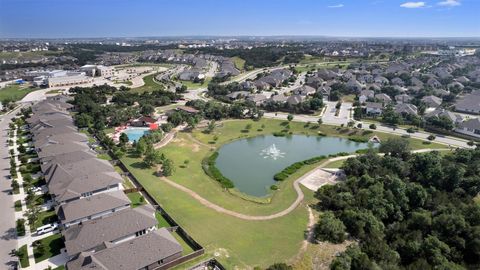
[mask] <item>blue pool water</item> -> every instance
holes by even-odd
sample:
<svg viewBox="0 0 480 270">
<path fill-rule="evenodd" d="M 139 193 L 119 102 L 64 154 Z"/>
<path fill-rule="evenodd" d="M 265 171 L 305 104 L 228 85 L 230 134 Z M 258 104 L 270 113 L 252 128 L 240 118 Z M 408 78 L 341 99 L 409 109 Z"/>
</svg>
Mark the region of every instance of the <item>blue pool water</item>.
<svg viewBox="0 0 480 270">
<path fill-rule="evenodd" d="M 129 128 L 124 131 L 124 132 L 128 137 L 130 142 L 138 141 L 144 135 L 149 133 L 149 129 L 139 128 Z"/>
</svg>

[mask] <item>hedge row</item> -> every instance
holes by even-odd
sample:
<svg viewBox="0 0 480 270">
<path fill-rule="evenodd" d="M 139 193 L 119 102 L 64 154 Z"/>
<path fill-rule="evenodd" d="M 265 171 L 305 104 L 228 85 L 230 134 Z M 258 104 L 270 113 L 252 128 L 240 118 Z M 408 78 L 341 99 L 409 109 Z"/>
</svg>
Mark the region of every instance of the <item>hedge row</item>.
<svg viewBox="0 0 480 270">
<path fill-rule="evenodd" d="M 280 172 L 274 175 L 274 180 L 278 181 L 282 181 L 289 177 L 291 175 L 296 172 L 304 166 L 314 164 L 319 162 L 327 158 L 327 156 L 320 156 L 298 162 L 294 163 L 291 165 L 287 167 Z M 345 152 L 341 152 L 337 154 L 329 155 L 328 158 L 330 158 L 340 156 L 346 156 L 350 154 Z"/>
<path fill-rule="evenodd" d="M 205 159 L 202 163 L 202 167 L 207 175 L 208 175 L 217 181 L 222 185 L 222 187 L 230 189 L 230 188 L 234 188 L 234 185 L 232 181 L 224 176 L 218 169 L 215 165 L 215 162 L 218 156 L 218 152 L 215 152 L 210 156 Z"/>
</svg>

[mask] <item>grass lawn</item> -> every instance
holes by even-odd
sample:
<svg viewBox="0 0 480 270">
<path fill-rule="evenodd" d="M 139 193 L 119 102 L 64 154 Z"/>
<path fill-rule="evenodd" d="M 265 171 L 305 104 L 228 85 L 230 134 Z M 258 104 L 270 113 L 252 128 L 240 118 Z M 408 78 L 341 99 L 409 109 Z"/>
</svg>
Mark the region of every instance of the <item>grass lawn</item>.
<svg viewBox="0 0 480 270">
<path fill-rule="evenodd" d="M 14 206 L 15 210 L 16 211 L 18 212 L 22 210 L 21 200 L 18 200 L 14 202 Z"/>
<path fill-rule="evenodd" d="M 51 270 L 63 270 L 66 268 L 64 267 L 66 266 L 63 265 L 59 266 Z"/>
<path fill-rule="evenodd" d="M 324 166 L 326 168 L 339 168 L 344 164 L 345 160 L 336 160 L 338 161 L 333 161 L 329 163 Z"/>
<path fill-rule="evenodd" d="M 170 186 L 156 177 L 154 169 L 146 168 L 140 158 L 127 154 L 122 160 L 128 168 L 164 209 L 196 240 L 205 247 L 208 254 L 216 253 L 219 260 L 229 269 L 237 268 L 265 267 L 275 262 L 287 261 L 296 255 L 303 239 L 303 233 L 306 227 L 308 214 L 305 205 L 313 201 L 313 192 L 304 189 L 306 196 L 302 204 L 289 214 L 283 217 L 267 221 L 247 221 L 222 214 L 203 206 L 188 195 Z M 218 183 L 207 176 L 201 166 L 201 161 L 212 153 L 212 149 L 235 139 L 273 133 L 284 129 L 281 120 L 263 119 L 259 121 L 243 120 L 224 121 L 210 134 L 204 134 L 199 128 L 190 133 L 178 133 L 176 138 L 168 145 L 159 150 L 175 163 L 175 172 L 169 179 L 193 190 L 203 197 L 227 209 L 250 215 L 266 215 L 276 213 L 289 207 L 297 196 L 292 186 L 293 181 L 318 165 L 314 164 L 303 167 L 284 181 L 279 183 L 279 190 L 274 193 L 268 203 L 257 203 L 240 198 L 222 189 Z M 347 138 L 351 136 L 368 138 L 376 134 L 382 140 L 397 136 L 389 134 L 350 129 L 324 125 L 314 129 L 300 122 L 290 122 L 291 133 L 317 136 L 319 131 L 327 135 Z M 421 140 L 409 139 L 413 148 L 443 148 L 437 144 L 423 145 Z M 240 132 L 249 124 L 253 126 L 248 133 Z M 190 162 L 188 166 L 182 166 L 187 158 Z M 219 138 L 212 144 L 214 136 Z"/>
<path fill-rule="evenodd" d="M 175 238 L 181 245 L 183 249 L 182 256 L 184 256 L 189 254 L 193 252 L 194 252 L 193 248 L 188 245 L 177 232 L 175 232 L 172 234 Z"/>
<path fill-rule="evenodd" d="M 65 247 L 63 239 L 61 234 L 55 234 L 48 237 L 44 238 L 40 240 L 39 241 L 44 248 L 44 253 L 40 254 L 37 246 L 34 246 L 34 254 L 35 262 L 37 263 L 44 260 L 57 255 L 60 254 L 60 250 Z"/>
<path fill-rule="evenodd" d="M 160 228 L 164 227 L 167 228 L 173 226 L 159 213 L 161 212 L 156 211 L 155 214 L 156 220 L 157 218 L 158 223 L 157 227 Z"/>
<path fill-rule="evenodd" d="M 231 59 L 234 63 L 235 67 L 239 70 L 243 70 L 245 66 L 245 60 L 239 57 L 235 56 L 236 57 L 232 57 Z"/>
<path fill-rule="evenodd" d="M 36 228 L 58 221 L 58 218 L 54 210 L 52 210 L 48 211 L 40 212 L 37 219 L 36 220 L 33 227 L 31 227 L 31 232 L 33 232 L 37 229 Z"/>
<path fill-rule="evenodd" d="M 197 89 L 203 87 L 207 87 L 212 78 L 211 77 L 207 77 L 203 82 L 204 83 L 195 83 L 192 81 L 180 81 L 180 83 L 181 83 L 187 87 L 187 89 Z"/>
<path fill-rule="evenodd" d="M 31 88 L 25 85 L 10 85 L 3 88 L 0 88 L 0 102 L 4 102 L 5 100 L 16 101 L 20 100 L 24 97 L 29 93 L 33 91 L 38 90 L 38 88 Z"/>
<path fill-rule="evenodd" d="M 23 245 L 18 249 L 19 257 L 19 261 L 22 268 L 30 267 L 29 266 L 28 254 L 27 245 Z"/>
<path fill-rule="evenodd" d="M 129 91 L 141 93 L 146 92 L 151 92 L 155 90 L 161 90 L 165 89 L 164 85 L 154 80 L 155 76 L 159 73 L 155 73 L 144 77 L 143 80 L 145 84 L 143 86 L 135 88 L 133 88 Z"/>
<path fill-rule="evenodd" d="M 99 159 L 108 160 L 112 160 L 112 158 L 107 153 L 103 153 L 101 154 L 97 154 L 97 156 Z"/>
<path fill-rule="evenodd" d="M 144 198 L 140 193 L 141 192 L 132 192 L 134 193 L 130 193 L 126 194 L 129 199 L 130 199 L 132 208 L 133 208 L 146 204 L 146 202 Z"/>
</svg>

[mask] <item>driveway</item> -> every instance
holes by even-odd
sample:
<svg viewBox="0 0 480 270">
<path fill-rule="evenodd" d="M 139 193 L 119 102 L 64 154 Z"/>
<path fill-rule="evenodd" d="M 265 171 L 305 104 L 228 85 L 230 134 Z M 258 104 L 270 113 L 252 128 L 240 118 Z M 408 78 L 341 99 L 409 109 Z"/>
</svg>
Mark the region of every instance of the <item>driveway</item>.
<svg viewBox="0 0 480 270">
<path fill-rule="evenodd" d="M 17 245 L 17 241 L 15 238 L 15 216 L 13 195 L 7 195 L 11 188 L 10 186 L 11 180 L 6 177 L 10 175 L 9 171 L 10 167 L 7 139 L 8 141 L 8 125 L 11 119 L 19 109 L 9 114 L 0 116 L 0 138 L 1 136 L 0 159 L 0 215 L 0 269 L 8 269 L 7 263 L 17 259 L 8 255 L 12 249 L 16 249 Z"/>
</svg>

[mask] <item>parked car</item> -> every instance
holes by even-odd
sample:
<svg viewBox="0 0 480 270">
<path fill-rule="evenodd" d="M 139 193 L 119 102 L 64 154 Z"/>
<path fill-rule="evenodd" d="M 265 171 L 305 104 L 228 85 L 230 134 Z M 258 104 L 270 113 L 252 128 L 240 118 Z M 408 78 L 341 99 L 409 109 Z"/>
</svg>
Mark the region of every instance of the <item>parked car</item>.
<svg viewBox="0 0 480 270">
<path fill-rule="evenodd" d="M 58 223 L 51 223 L 53 224 L 48 224 L 40 227 L 36 229 L 36 234 L 39 235 L 45 234 L 53 231 L 57 229 L 59 225 Z"/>
</svg>

